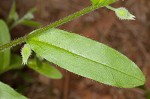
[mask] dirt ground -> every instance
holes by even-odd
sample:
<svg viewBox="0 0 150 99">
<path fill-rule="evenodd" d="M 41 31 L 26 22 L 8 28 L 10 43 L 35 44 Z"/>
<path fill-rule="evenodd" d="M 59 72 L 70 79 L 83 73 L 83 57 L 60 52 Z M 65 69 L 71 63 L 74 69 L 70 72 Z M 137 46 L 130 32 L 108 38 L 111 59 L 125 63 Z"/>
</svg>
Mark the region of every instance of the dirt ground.
<svg viewBox="0 0 150 99">
<path fill-rule="evenodd" d="M 89 38 L 96 40 L 112 47 L 127 56 L 137 64 L 145 74 L 147 80 L 145 85 L 139 88 L 125 89 L 108 86 L 73 74 L 56 66 L 56 67 L 60 69 L 64 75 L 63 79 L 55 80 L 49 79 L 40 75 L 29 69 L 25 68 L 19 72 L 13 71 L 8 72 L 2 75 L 1 76 L 2 81 L 8 83 L 17 90 L 25 95 L 31 99 L 150 99 L 148 92 L 150 91 L 150 41 L 149 43 L 150 37 L 150 0 L 123 0 L 125 1 L 119 0 L 112 6 L 117 7 L 123 6 L 128 8 L 136 17 L 136 21 L 123 21 L 118 19 L 113 12 L 105 8 L 102 8 L 83 16 L 68 23 L 64 25 L 59 27 L 59 28 L 74 32 Z M 35 15 L 35 20 L 45 25 L 46 25 L 57 20 L 82 9 L 90 5 L 89 0 L 17 0 L 17 10 L 21 16 L 28 10 L 33 7 L 35 7 L 38 9 Z M 6 18 L 13 0 L 0 0 L 0 18 Z M 33 28 L 23 26 L 19 26 L 12 30 L 11 34 L 13 39 L 17 38 L 26 34 L 30 32 Z"/>
</svg>

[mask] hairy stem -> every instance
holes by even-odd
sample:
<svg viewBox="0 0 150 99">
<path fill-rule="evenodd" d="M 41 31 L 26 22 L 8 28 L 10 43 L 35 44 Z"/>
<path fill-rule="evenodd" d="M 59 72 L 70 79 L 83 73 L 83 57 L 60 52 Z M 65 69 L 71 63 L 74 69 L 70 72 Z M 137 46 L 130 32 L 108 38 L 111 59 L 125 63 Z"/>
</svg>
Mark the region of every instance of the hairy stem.
<svg viewBox="0 0 150 99">
<path fill-rule="evenodd" d="M 0 46 L 0 52 L 6 50 L 4 49 L 10 48 L 17 45 L 22 43 L 26 41 L 25 40 L 26 36 L 22 37 L 21 37 L 15 40 L 11 41 L 11 42 Z"/>
<path fill-rule="evenodd" d="M 106 8 L 111 9 L 109 10 L 115 11 L 115 8 L 114 8 L 110 6 L 106 6 Z"/>
<path fill-rule="evenodd" d="M 41 32 L 49 29 L 57 27 L 61 25 L 74 19 L 86 14 L 99 8 L 105 6 L 103 4 L 99 4 L 99 5 L 90 6 L 84 9 L 73 14 L 68 16 L 53 23 L 49 25 L 44 27 L 31 32 L 29 35 L 22 37 L 16 40 L 11 41 L 11 42 L 0 46 L 0 52 L 8 48 L 15 46 L 24 42 L 25 42 L 25 39 L 28 38 L 32 37 L 41 33 L 43 33 Z"/>
</svg>

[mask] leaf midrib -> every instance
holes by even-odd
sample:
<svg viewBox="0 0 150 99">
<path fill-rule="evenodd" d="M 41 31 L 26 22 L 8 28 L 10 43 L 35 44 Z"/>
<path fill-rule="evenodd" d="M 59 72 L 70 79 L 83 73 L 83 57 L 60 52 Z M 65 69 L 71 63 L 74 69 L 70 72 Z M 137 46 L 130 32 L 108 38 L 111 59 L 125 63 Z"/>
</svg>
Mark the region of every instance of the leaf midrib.
<svg viewBox="0 0 150 99">
<path fill-rule="evenodd" d="M 106 65 L 98 62 L 94 60 L 92 60 L 81 55 L 76 53 L 74 53 L 68 50 L 55 45 L 48 43 L 50 42 L 45 42 L 33 39 L 29 41 L 31 41 L 36 42 L 37 44 L 37 42 L 48 45 L 48 46 L 52 46 L 58 49 L 60 49 L 72 54 L 86 59 L 96 63 L 98 64 L 102 64 L 101 65 L 111 69 L 115 71 L 117 71 L 130 77 L 132 77 L 142 82 L 144 81 L 136 77 L 125 73 L 116 69 Z"/>
</svg>

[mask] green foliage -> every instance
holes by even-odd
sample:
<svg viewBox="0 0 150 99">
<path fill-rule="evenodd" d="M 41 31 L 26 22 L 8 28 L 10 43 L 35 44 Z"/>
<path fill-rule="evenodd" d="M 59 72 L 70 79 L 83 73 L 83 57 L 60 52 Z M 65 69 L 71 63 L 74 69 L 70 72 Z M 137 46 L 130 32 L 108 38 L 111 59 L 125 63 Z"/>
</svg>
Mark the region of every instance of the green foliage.
<svg viewBox="0 0 150 99">
<path fill-rule="evenodd" d="M 0 45 L 10 42 L 10 37 L 9 30 L 6 24 L 3 20 L 0 20 Z M 7 70 L 6 69 L 6 67 L 7 69 L 10 63 L 10 49 L 5 50 L 4 52 L 0 52 L 0 72 Z"/>
<path fill-rule="evenodd" d="M 22 24 L 28 26 L 34 26 L 36 27 L 40 25 L 42 25 L 35 21 L 30 20 L 34 18 L 33 13 L 34 12 L 37 10 L 34 8 L 30 9 L 20 20 L 19 17 L 16 11 L 16 5 L 15 1 L 14 1 L 9 13 L 7 20 L 7 24 L 4 22 L 6 21 L 0 20 L 0 45 L 2 45 L 10 42 L 10 35 L 9 30 L 10 30 L 16 26 L 20 24 Z M 12 55 L 11 56 L 10 49 L 5 50 L 4 52 L 0 52 L 0 74 L 12 69 L 16 69 L 21 68 L 22 64 L 20 63 L 21 58 L 20 56 Z M 11 57 L 11 62 L 10 60 Z"/>
<path fill-rule="evenodd" d="M 41 25 L 41 24 L 35 21 L 32 21 L 32 20 L 34 17 L 33 13 L 36 11 L 36 8 L 34 8 L 30 9 L 20 20 L 19 19 L 17 23 L 20 24 L 28 26 L 32 27 L 31 26 L 33 27 L 37 27 Z"/>
<path fill-rule="evenodd" d="M 16 12 L 16 2 L 14 1 L 9 13 L 7 20 L 8 25 L 11 21 L 19 19 L 18 18 L 18 14 Z"/>
<path fill-rule="evenodd" d="M 46 59 L 50 62 L 52 62 L 65 69 L 76 74 L 89 78 L 102 83 L 118 87 L 126 88 L 130 88 L 142 85 L 145 83 L 145 78 L 143 74 L 139 68 L 130 60 L 125 56 L 113 49 L 103 44 L 81 36 L 65 31 L 55 28 L 78 17 L 105 6 L 110 9 L 114 11 L 118 17 L 124 19 L 132 19 L 136 18 L 127 11 L 129 10 L 120 9 L 116 10 L 116 9 L 107 5 L 111 4 L 117 0 L 91 0 L 92 6 L 86 8 L 82 10 L 53 23 L 43 28 L 38 29 L 30 33 L 30 35 L 25 36 L 11 42 L 10 41 L 10 37 L 8 28 L 4 21 L 0 20 L 0 51 L 2 51 L 7 48 L 26 42 L 28 46 L 24 46 L 28 48 L 23 48 L 22 52 L 25 57 L 23 59 L 23 63 L 26 63 L 31 53 L 31 49 L 39 56 Z M 20 24 L 30 26 L 39 26 L 40 24 L 34 21 L 30 21 L 34 18 L 33 13 L 36 9 L 34 8 L 28 11 L 23 17 L 19 19 L 19 16 L 16 11 L 16 6 L 15 1 L 12 6 L 8 17 L 7 22 L 11 29 Z M 34 59 L 30 59 L 28 63 L 28 67 L 48 77 L 57 79 L 62 77 L 61 73 L 49 64 L 46 62 L 40 62 Z M 18 56 L 11 55 L 11 64 L 10 61 L 10 49 L 8 49 L 4 52 L 0 52 L 0 73 L 2 73 L 8 70 L 13 69 L 21 68 L 21 58 Z M 0 82 L 0 98 L 5 99 L 28 99 L 16 92 L 8 86 Z"/>
<path fill-rule="evenodd" d="M 31 21 L 34 17 L 33 13 L 36 11 L 36 8 L 33 8 L 31 9 L 21 18 L 20 19 L 18 18 L 15 19 L 14 22 L 10 27 L 10 29 L 12 29 L 16 26 L 20 24 L 27 26 L 28 26 L 32 27 L 30 26 L 35 27 L 39 27 L 41 24 L 35 21 Z M 17 13 L 17 12 L 16 11 L 16 13 Z"/>
<path fill-rule="evenodd" d="M 74 73 L 103 83 L 114 86 L 126 88 L 130 88 L 145 84 L 145 80 L 144 76 L 138 67 L 131 61 L 126 57 L 113 49 L 103 44 L 78 35 L 54 28 L 43 32 L 42 34 L 35 36 L 31 38 L 27 38 L 27 42 L 36 53 L 47 60 L 54 63 L 63 68 Z"/>
<path fill-rule="evenodd" d="M 22 60 L 21 56 L 13 54 L 11 56 L 11 60 L 10 65 L 8 69 L 10 70 L 11 69 L 18 69 L 22 68 Z"/>
<path fill-rule="evenodd" d="M 25 20 L 21 22 L 21 24 L 26 26 L 33 27 L 37 27 L 41 25 L 40 23 L 35 21 L 29 20 Z"/>
<path fill-rule="evenodd" d="M 55 68 L 50 65 L 49 63 L 45 62 L 41 62 L 41 64 L 39 64 L 34 60 L 29 60 L 28 64 L 29 68 L 30 68 L 45 76 L 53 79 L 58 79 L 62 78 L 62 74 Z"/>
<path fill-rule="evenodd" d="M 28 11 L 23 17 L 19 19 L 19 16 L 17 12 L 16 11 L 16 2 L 14 1 L 9 13 L 7 20 L 7 24 L 10 25 L 10 29 L 12 29 L 18 25 L 21 24 L 26 26 L 35 27 L 39 27 L 41 24 L 37 22 L 32 20 L 34 17 L 33 13 L 36 11 L 36 8 L 33 8 Z"/>
<path fill-rule="evenodd" d="M 9 86 L 1 82 L 0 83 L 0 99 L 27 99 L 27 98 L 18 93 L 13 89 Z"/>
<path fill-rule="evenodd" d="M 37 26 L 41 25 L 37 22 L 33 21 L 30 20 L 33 18 L 33 14 L 32 13 L 36 10 L 34 9 L 33 9 L 29 11 L 28 12 L 22 19 L 19 19 L 19 17 L 16 11 L 16 4 L 14 1 L 10 11 L 9 15 L 7 19 L 7 24 L 4 22 L 6 21 L 0 20 L 0 45 L 2 45 L 10 42 L 11 38 L 10 37 L 9 29 L 11 29 L 20 24 L 26 25 L 29 26 Z M 15 69 L 19 69 L 22 68 L 22 60 L 20 56 L 12 54 L 12 56 L 10 50 L 11 49 L 7 49 L 3 52 L 0 52 L 0 74 L 1 74 L 9 70 Z M 16 92 L 12 88 L 7 85 L 2 83 L 1 81 L 0 83 L 0 99 L 27 99 L 27 98 L 23 96 Z"/>
<path fill-rule="evenodd" d="M 10 49 L 5 50 L 7 51 L 1 52 L 0 53 L 0 74 L 1 74 L 9 70 L 13 69 L 17 69 L 19 68 L 20 70 L 22 63 L 22 61 L 20 56 L 14 55 L 10 55 Z M 0 99 L 28 99 L 18 93 L 10 87 L 8 85 L 4 84 L 1 81 L 0 84 Z M 0 44 L 7 43 L 10 41 L 10 36 L 7 26 L 4 21 L 0 20 Z"/>
<path fill-rule="evenodd" d="M 92 4 L 95 5 L 101 4 L 106 5 L 110 4 L 110 2 L 115 2 L 117 0 L 91 0 Z"/>
<path fill-rule="evenodd" d="M 21 51 L 22 58 L 23 62 L 21 63 L 26 64 L 27 64 L 27 61 L 30 56 L 32 52 L 29 44 L 25 44 Z"/>
<path fill-rule="evenodd" d="M 9 70 L 15 69 L 19 69 L 23 67 L 22 64 L 22 60 L 20 56 L 13 54 L 12 53 L 10 60 L 11 58 L 10 63 L 10 65 L 5 65 L 5 70 L 0 71 L 0 75 L 1 74 Z"/>
</svg>

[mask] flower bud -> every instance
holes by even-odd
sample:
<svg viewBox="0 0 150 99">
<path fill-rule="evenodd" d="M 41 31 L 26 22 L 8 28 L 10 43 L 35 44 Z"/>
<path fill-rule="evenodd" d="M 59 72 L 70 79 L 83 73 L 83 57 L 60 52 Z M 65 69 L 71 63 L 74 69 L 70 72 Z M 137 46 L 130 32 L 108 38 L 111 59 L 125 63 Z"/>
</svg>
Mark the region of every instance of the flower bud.
<svg viewBox="0 0 150 99">
<path fill-rule="evenodd" d="M 22 59 L 23 63 L 22 61 L 23 64 L 27 64 L 28 59 L 30 56 L 32 52 L 29 44 L 25 44 L 21 51 Z"/>
<path fill-rule="evenodd" d="M 119 19 L 124 20 L 135 20 L 135 16 L 130 13 L 126 8 L 120 7 L 121 8 L 116 8 L 115 11 L 116 14 Z"/>
</svg>

